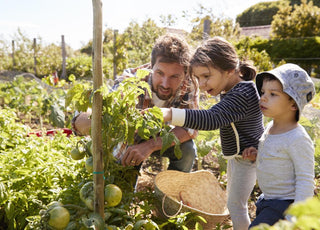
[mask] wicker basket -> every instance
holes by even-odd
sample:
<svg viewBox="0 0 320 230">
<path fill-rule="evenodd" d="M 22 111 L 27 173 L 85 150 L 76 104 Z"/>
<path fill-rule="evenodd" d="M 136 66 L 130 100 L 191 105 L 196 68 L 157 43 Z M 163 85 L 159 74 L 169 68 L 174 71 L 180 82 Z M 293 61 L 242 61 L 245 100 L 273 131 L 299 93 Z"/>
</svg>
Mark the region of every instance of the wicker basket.
<svg viewBox="0 0 320 230">
<path fill-rule="evenodd" d="M 157 211 L 162 217 L 167 218 L 172 217 L 184 212 L 191 212 L 196 213 L 206 219 L 207 223 L 201 223 L 204 229 L 213 229 L 217 224 L 222 222 L 230 216 L 226 206 L 226 192 L 220 187 L 219 183 L 213 174 L 208 171 L 202 170 L 190 173 L 186 173 L 173 170 L 168 170 L 159 173 L 155 178 L 155 195 L 157 199 Z"/>
</svg>

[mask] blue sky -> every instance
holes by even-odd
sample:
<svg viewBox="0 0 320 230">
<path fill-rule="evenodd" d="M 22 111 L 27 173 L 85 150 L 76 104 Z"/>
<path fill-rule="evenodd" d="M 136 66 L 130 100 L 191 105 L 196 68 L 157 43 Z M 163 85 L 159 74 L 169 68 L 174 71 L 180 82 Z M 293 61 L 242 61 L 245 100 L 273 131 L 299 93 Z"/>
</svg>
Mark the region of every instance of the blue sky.
<svg viewBox="0 0 320 230">
<path fill-rule="evenodd" d="M 0 0 L 0 40 L 10 41 L 19 28 L 28 38 L 41 37 L 44 44 L 53 43 L 60 44 L 61 39 L 61 35 L 64 35 L 66 43 L 74 49 L 78 49 L 92 38 L 93 28 L 93 12 L 91 0 Z M 223 16 L 235 19 L 236 15 L 240 13 L 249 7 L 257 3 L 271 0 L 222 0 L 163 0 L 159 1 L 141 0 L 102 0 L 103 6 L 103 23 L 106 28 L 118 29 L 121 32 L 134 20 L 140 23 L 144 21 L 148 18 L 152 18 L 158 23 L 161 15 L 173 14 L 178 21 L 175 27 L 189 31 L 188 22 L 181 17 L 184 10 L 191 14 L 199 9 L 199 4 L 205 7 L 213 9 L 216 16 Z"/>
</svg>

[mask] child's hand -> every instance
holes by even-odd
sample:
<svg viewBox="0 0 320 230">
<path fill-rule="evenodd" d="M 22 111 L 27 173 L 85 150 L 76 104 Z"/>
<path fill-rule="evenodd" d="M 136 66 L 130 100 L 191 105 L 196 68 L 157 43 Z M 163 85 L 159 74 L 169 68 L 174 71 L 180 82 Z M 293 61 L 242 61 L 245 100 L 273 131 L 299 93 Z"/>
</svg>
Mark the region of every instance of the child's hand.
<svg viewBox="0 0 320 230">
<path fill-rule="evenodd" d="M 172 113 L 171 108 L 160 108 L 163 114 L 163 116 L 164 122 L 171 121 L 172 119 Z"/>
<path fill-rule="evenodd" d="M 242 154 L 243 159 L 245 159 L 249 160 L 253 162 L 256 161 L 257 154 L 258 152 L 256 148 L 254 147 L 250 147 L 245 149 L 244 150 Z"/>
<path fill-rule="evenodd" d="M 164 122 L 171 121 L 172 119 L 172 113 L 171 108 L 160 108 L 163 115 L 163 120 Z M 149 108 L 148 108 L 141 110 L 141 114 L 144 114 L 148 112 Z"/>
</svg>

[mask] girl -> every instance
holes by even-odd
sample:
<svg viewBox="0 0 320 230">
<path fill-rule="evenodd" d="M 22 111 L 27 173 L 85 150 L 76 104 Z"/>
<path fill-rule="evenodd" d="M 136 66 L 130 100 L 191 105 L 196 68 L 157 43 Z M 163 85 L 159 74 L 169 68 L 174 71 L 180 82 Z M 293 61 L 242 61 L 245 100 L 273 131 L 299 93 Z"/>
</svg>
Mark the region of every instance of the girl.
<svg viewBox="0 0 320 230">
<path fill-rule="evenodd" d="M 200 89 L 213 96 L 220 95 L 220 102 L 216 104 L 207 110 L 197 110 L 169 108 L 162 108 L 164 121 L 171 121 L 172 125 L 180 126 L 200 130 L 209 130 L 220 129 L 220 135 L 223 155 L 228 159 L 227 170 L 227 186 L 228 200 L 227 204 L 233 224 L 233 229 L 238 230 L 247 230 L 250 223 L 247 204 L 248 199 L 256 181 L 256 171 L 255 162 L 241 158 L 242 150 L 250 146 L 258 146 L 259 139 L 264 130 L 263 125 L 262 114 L 259 108 L 259 97 L 254 81 L 256 74 L 255 68 L 248 63 L 240 61 L 233 46 L 221 37 L 215 37 L 204 42 L 201 46 L 197 48 L 191 60 L 191 70 L 194 80 L 198 81 Z"/>
</svg>

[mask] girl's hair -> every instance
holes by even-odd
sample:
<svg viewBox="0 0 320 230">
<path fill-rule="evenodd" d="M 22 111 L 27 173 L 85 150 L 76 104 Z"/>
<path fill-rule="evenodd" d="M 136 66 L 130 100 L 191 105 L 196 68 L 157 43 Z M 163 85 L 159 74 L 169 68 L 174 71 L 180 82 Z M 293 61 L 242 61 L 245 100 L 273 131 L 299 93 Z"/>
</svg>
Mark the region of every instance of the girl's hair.
<svg viewBox="0 0 320 230">
<path fill-rule="evenodd" d="M 192 57 L 190 63 L 190 73 L 192 73 L 192 67 L 197 66 L 204 66 L 208 67 L 211 66 L 222 71 L 226 71 L 235 69 L 235 70 L 240 72 L 241 78 L 247 81 L 252 80 L 256 77 L 256 70 L 254 66 L 250 62 L 246 61 L 240 61 L 237 54 L 235 49 L 232 44 L 227 41 L 221 37 L 217 36 L 207 40 L 198 47 Z"/>
</svg>

